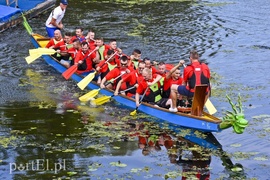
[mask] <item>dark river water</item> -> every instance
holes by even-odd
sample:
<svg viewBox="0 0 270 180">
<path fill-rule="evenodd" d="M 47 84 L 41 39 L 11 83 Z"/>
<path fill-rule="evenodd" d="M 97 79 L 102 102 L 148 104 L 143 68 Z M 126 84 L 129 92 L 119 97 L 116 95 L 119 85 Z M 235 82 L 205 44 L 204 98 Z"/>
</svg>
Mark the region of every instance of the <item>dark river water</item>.
<svg viewBox="0 0 270 180">
<path fill-rule="evenodd" d="M 91 107 L 79 104 L 77 97 L 83 93 L 72 80 L 66 81 L 40 58 L 28 66 L 24 58 L 33 47 L 27 34 L 22 25 L 8 30 L 0 34 L 0 79 L 1 83 L 0 90 L 0 179 L 7 179 L 179 179 L 187 172 L 195 172 L 206 163 L 209 167 L 206 173 L 210 173 L 210 179 L 270 179 L 270 147 L 269 143 L 270 121 L 270 87 L 269 62 L 270 47 L 269 43 L 270 27 L 270 5 L 268 0 L 196 1 L 138 1 L 139 3 L 132 1 L 94 1 L 70 0 L 64 20 L 65 30 L 73 31 L 77 25 L 89 29 L 94 29 L 96 36 L 104 37 L 106 41 L 112 38 L 117 39 L 118 45 L 126 54 L 130 54 L 134 48 L 139 48 L 142 52 L 142 57 L 148 57 L 155 60 L 176 63 L 181 59 L 188 60 L 188 52 L 195 47 L 201 55 L 201 59 L 209 63 L 213 78 L 213 91 L 211 100 L 218 110 L 217 117 L 222 117 L 225 110 L 230 110 L 230 106 L 226 98 L 227 93 L 236 103 L 238 94 L 241 94 L 244 112 L 249 124 L 244 133 L 240 135 L 233 133 L 231 128 L 218 133 L 212 133 L 223 147 L 223 151 L 218 153 L 211 150 L 200 148 L 200 157 L 205 157 L 202 164 L 180 162 L 174 163 L 172 154 L 178 154 L 182 147 L 182 152 L 189 152 L 188 147 L 195 148 L 193 144 L 181 139 L 174 147 L 174 153 L 168 150 L 168 143 L 150 150 L 149 154 L 139 146 L 138 129 L 140 133 L 148 131 L 153 139 L 159 137 L 165 133 L 175 140 L 177 135 L 173 132 L 166 132 L 155 124 L 145 121 L 152 118 L 141 114 L 135 119 L 129 118 L 129 110 L 119 106 L 112 102 L 100 107 Z M 35 32 L 45 35 L 44 24 L 49 13 L 28 21 Z M 224 155 L 234 163 L 242 164 L 244 172 L 236 174 L 231 171 L 224 160 Z M 187 175 L 190 179 L 196 175 L 191 173 Z M 180 132 L 188 134 L 189 130 L 184 130 Z"/>
</svg>

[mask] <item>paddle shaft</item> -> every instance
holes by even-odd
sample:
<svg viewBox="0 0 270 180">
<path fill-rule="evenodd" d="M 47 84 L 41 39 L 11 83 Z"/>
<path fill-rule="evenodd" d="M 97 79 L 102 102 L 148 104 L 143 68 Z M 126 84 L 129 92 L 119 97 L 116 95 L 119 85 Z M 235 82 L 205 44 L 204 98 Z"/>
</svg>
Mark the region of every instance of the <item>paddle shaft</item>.
<svg viewBox="0 0 270 180">
<path fill-rule="evenodd" d="M 133 86 L 129 88 L 119 92 L 118 94 L 128 91 L 136 87 L 134 86 Z M 114 94 L 110 96 L 112 97 L 116 96 L 114 95 Z"/>
<path fill-rule="evenodd" d="M 97 50 L 95 49 L 89 53 L 82 61 L 84 61 L 92 54 Z"/>
<path fill-rule="evenodd" d="M 118 52 L 116 52 L 108 58 L 100 67 L 101 69 L 107 62 L 108 64 L 108 61 L 112 59 L 116 54 Z"/>
<path fill-rule="evenodd" d="M 129 88 L 119 92 L 120 93 L 128 91 L 136 87 L 134 86 L 133 86 Z"/>
<path fill-rule="evenodd" d="M 80 86 L 78 87 L 83 90 L 94 78 L 96 73 L 97 73 L 96 69 L 94 72 L 90 73 L 85 77 L 76 85 Z M 99 67 L 102 68 L 114 55 L 112 56 L 105 61 L 104 64 L 103 64 Z"/>
<path fill-rule="evenodd" d="M 69 79 L 77 70 L 78 68 L 78 64 L 79 63 L 75 64 L 68 69 L 64 72 L 62 74 L 65 79 Z M 96 51 L 96 49 L 95 49 L 89 53 L 82 61 L 85 61 L 90 55 Z"/>
<path fill-rule="evenodd" d="M 115 78 L 111 79 L 112 80 L 106 81 L 108 82 L 104 84 L 105 87 L 109 84 L 118 79 L 125 74 L 127 73 L 125 72 L 121 74 Z"/>
<path fill-rule="evenodd" d="M 140 99 L 139 101 L 139 105 L 137 106 L 135 110 L 139 109 L 138 108 L 141 104 L 145 95 L 146 95 L 147 90 L 148 92 L 149 87 L 147 87 Z"/>
</svg>

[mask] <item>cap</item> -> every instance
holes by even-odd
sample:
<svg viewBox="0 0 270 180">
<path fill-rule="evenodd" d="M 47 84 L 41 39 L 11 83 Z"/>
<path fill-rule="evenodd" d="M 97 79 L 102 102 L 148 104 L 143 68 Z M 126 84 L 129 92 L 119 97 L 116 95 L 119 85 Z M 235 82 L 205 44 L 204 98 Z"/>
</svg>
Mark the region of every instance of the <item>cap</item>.
<svg viewBox="0 0 270 180">
<path fill-rule="evenodd" d="M 68 5 L 68 1 L 66 0 L 60 0 L 60 4 L 61 3 L 64 5 Z"/>
</svg>

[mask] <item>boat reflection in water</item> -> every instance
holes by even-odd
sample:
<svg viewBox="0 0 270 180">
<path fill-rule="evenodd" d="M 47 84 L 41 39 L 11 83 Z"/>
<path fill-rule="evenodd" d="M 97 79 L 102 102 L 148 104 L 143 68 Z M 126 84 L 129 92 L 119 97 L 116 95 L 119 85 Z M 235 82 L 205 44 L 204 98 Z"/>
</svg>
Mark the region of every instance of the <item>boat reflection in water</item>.
<svg viewBox="0 0 270 180">
<path fill-rule="evenodd" d="M 245 179 L 245 176 L 242 165 L 237 163 L 235 165 L 227 154 L 227 153 L 222 150 L 222 145 L 220 144 L 212 133 L 202 133 L 188 129 L 176 129 L 178 131 L 164 130 L 157 132 L 155 125 L 151 125 L 151 122 L 144 122 L 140 124 L 134 124 L 132 125 L 136 131 L 136 135 L 138 138 L 138 146 L 142 151 L 143 155 L 147 156 L 155 151 L 159 151 L 163 148 L 166 148 L 168 156 L 170 163 L 181 166 L 182 170 L 181 175 L 183 180 L 186 179 L 198 179 L 203 180 L 210 179 L 210 170 L 211 156 L 217 156 L 221 158 L 222 164 L 228 172 L 228 179 L 234 178 L 241 179 Z"/>
</svg>

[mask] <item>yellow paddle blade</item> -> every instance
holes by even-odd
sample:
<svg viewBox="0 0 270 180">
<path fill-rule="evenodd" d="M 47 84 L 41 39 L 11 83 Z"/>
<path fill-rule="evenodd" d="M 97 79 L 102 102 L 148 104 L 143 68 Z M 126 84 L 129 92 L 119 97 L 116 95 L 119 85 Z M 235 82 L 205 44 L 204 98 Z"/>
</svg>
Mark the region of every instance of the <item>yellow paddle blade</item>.
<svg viewBox="0 0 270 180">
<path fill-rule="evenodd" d="M 37 50 L 35 49 L 29 49 L 29 55 L 32 56 L 38 54 Z"/>
<path fill-rule="evenodd" d="M 80 97 L 79 98 L 80 101 L 87 101 L 96 96 L 99 92 L 100 88 L 99 89 L 93 90 L 84 95 Z"/>
<path fill-rule="evenodd" d="M 97 105 L 101 105 L 107 102 L 111 99 L 111 96 L 104 96 L 99 98 L 98 98 L 92 101 Z"/>
<path fill-rule="evenodd" d="M 94 79 L 96 72 L 97 71 L 94 72 L 89 74 L 83 79 L 78 83 L 77 82 L 78 87 L 82 90 L 84 90 L 87 85 Z"/>
<path fill-rule="evenodd" d="M 34 55 L 30 56 L 32 55 L 25 57 L 27 58 L 25 58 L 27 63 L 29 64 L 37 59 L 43 55 L 40 54 L 36 54 Z"/>
<path fill-rule="evenodd" d="M 210 100 L 209 101 L 209 97 L 205 103 L 205 106 L 207 110 L 209 113 L 210 114 L 212 115 L 213 114 L 217 112 L 216 108 L 214 106 Z"/>
<path fill-rule="evenodd" d="M 29 49 L 29 54 L 31 55 L 34 54 L 32 55 L 36 54 L 49 55 L 56 53 L 57 52 L 53 49 L 45 48 L 39 48 L 35 49 Z"/>
<path fill-rule="evenodd" d="M 135 116 L 137 114 L 137 110 L 135 110 L 131 112 L 130 113 L 131 116 Z"/>
</svg>

